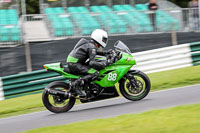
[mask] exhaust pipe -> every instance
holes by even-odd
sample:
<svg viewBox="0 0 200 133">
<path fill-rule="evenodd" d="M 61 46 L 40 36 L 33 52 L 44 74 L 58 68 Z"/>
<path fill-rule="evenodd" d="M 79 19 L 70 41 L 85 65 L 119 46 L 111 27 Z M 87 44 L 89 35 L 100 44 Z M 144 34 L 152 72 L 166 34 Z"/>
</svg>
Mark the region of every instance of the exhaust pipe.
<svg viewBox="0 0 200 133">
<path fill-rule="evenodd" d="M 46 91 L 50 94 L 62 97 L 67 99 L 68 97 L 69 99 L 69 93 L 66 91 L 57 90 L 55 89 L 45 88 Z"/>
</svg>

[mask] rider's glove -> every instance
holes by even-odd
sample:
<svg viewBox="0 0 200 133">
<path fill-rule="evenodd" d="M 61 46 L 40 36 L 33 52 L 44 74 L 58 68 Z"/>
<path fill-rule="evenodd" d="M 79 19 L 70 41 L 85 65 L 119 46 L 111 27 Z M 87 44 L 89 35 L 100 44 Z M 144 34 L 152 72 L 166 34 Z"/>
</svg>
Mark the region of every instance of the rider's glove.
<svg viewBox="0 0 200 133">
<path fill-rule="evenodd" d="M 112 54 L 114 50 L 110 49 L 108 51 L 109 54 Z"/>
<path fill-rule="evenodd" d="M 108 49 L 110 50 L 103 52 L 106 54 L 112 54 L 113 52 L 113 50 L 112 49 Z"/>
<path fill-rule="evenodd" d="M 113 62 L 114 64 L 114 59 L 109 59 L 105 62 L 105 66 L 108 66 L 112 64 Z"/>
</svg>

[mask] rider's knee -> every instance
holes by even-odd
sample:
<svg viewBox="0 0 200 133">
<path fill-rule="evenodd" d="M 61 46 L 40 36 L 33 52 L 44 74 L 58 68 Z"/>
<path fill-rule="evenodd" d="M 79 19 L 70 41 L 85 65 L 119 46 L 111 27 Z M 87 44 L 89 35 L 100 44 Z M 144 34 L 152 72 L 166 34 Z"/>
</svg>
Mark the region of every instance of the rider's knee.
<svg viewBox="0 0 200 133">
<path fill-rule="evenodd" d="M 99 77 L 99 72 L 97 71 L 91 75 L 93 76 L 92 79 L 93 80 L 97 79 L 98 75 Z"/>
</svg>

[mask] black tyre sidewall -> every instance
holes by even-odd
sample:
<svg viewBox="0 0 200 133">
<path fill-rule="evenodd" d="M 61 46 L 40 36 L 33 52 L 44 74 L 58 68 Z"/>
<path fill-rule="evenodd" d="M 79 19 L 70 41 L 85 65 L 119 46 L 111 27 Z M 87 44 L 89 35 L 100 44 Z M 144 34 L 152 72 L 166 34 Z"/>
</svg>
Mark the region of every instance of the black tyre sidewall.
<svg viewBox="0 0 200 133">
<path fill-rule="evenodd" d="M 42 96 L 42 100 L 45 107 L 50 111 L 54 113 L 61 113 L 69 111 L 74 105 L 76 100 L 75 98 L 71 97 L 70 96 L 69 101 L 67 105 L 63 107 L 60 107 L 56 108 L 52 106 L 49 102 L 48 95 L 49 95 L 47 91 L 45 90 L 44 89 Z M 69 88 L 69 84 L 68 86 L 67 84 L 63 82 L 56 81 L 51 83 L 47 86 L 50 88 L 56 87 L 57 86 L 67 88 Z"/>
<path fill-rule="evenodd" d="M 133 101 L 137 101 L 142 99 L 147 96 L 150 91 L 151 85 L 150 80 L 146 74 L 140 71 L 137 73 L 132 73 L 133 77 L 135 75 L 140 75 L 143 80 L 144 80 L 146 85 L 145 92 L 140 95 L 136 97 L 134 97 L 128 94 L 127 93 L 124 87 L 125 81 L 127 80 L 123 79 L 121 80 L 120 83 L 120 91 L 123 96 L 127 99 Z"/>
</svg>

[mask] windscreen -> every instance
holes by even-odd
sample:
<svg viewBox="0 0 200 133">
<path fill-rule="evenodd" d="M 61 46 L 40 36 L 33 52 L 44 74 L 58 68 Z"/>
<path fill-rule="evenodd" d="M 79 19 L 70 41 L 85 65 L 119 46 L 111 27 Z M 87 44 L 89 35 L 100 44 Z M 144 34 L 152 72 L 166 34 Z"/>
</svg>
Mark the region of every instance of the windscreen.
<svg viewBox="0 0 200 133">
<path fill-rule="evenodd" d="M 129 54 L 131 54 L 131 52 L 129 48 L 121 41 L 120 40 L 118 41 L 114 44 L 114 46 L 117 51 L 121 51 L 125 52 Z"/>
</svg>

